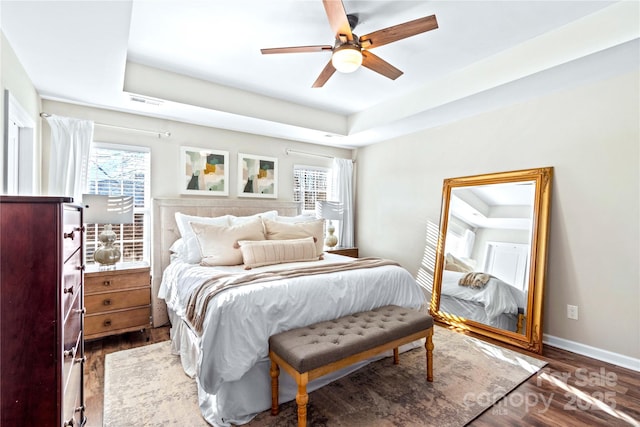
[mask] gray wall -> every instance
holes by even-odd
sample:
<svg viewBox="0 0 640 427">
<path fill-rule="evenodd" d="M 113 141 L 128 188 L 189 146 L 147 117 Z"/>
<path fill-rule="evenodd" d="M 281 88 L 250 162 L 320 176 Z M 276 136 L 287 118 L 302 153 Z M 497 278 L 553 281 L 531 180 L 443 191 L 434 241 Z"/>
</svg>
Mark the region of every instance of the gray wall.
<svg viewBox="0 0 640 427">
<path fill-rule="evenodd" d="M 640 201 L 639 152 L 640 130 L 639 74 L 634 72 L 597 83 L 562 92 L 358 150 L 357 240 L 361 256 L 376 255 L 395 259 L 409 269 L 426 287 L 431 279 L 439 221 L 443 178 L 548 166 L 553 166 L 555 173 L 552 192 L 550 241 L 543 326 L 545 334 L 635 358 L 640 358 L 640 302 L 639 243 Z M 571 320 L 566 317 L 566 304 L 579 305 L 579 321 Z"/>
</svg>

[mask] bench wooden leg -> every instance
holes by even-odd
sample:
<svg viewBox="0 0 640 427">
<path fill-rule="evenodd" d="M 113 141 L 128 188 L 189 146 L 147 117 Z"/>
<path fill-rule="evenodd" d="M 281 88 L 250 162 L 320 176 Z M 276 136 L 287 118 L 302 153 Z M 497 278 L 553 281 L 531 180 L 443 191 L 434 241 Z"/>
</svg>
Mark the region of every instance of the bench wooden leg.
<svg viewBox="0 0 640 427">
<path fill-rule="evenodd" d="M 306 389 L 308 379 L 305 373 L 298 380 L 298 391 L 296 395 L 296 400 L 298 407 L 298 427 L 306 427 L 307 423 L 307 411 L 308 395 Z"/>
<path fill-rule="evenodd" d="M 393 349 L 394 364 L 399 364 L 399 350 L 397 347 Z"/>
<path fill-rule="evenodd" d="M 271 411 L 271 415 L 277 415 L 279 412 L 279 384 L 278 380 L 279 376 L 279 368 L 276 362 L 272 360 L 271 363 L 270 373 L 271 379 L 272 406 Z"/>
<path fill-rule="evenodd" d="M 433 331 L 432 327 L 427 334 L 426 339 L 425 345 L 426 351 L 426 360 L 427 380 L 431 382 L 433 381 L 433 350 L 434 346 L 432 341 Z"/>
</svg>

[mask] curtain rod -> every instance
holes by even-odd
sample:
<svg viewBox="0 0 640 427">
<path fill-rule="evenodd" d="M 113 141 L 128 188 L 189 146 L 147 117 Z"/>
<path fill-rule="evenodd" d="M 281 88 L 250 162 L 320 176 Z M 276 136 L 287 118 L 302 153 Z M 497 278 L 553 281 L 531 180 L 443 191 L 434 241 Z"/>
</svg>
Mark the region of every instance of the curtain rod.
<svg viewBox="0 0 640 427">
<path fill-rule="evenodd" d="M 333 159 L 335 156 L 326 155 L 307 152 L 294 150 L 288 148 L 287 150 L 286 148 L 286 154 L 289 155 L 293 153 L 294 154 L 299 154 L 309 156 L 320 157 Z"/>
<path fill-rule="evenodd" d="M 94 125 L 116 129 L 154 134 L 161 138 L 162 136 L 166 137 L 170 137 L 171 133 L 168 131 L 159 131 L 142 129 L 126 127 L 107 124 L 102 123 L 94 122 Z M 43 118 L 51 117 L 52 115 L 43 111 L 40 115 Z"/>
<path fill-rule="evenodd" d="M 285 151 L 287 155 L 293 154 L 297 154 L 309 156 L 319 157 L 333 159 L 336 157 L 334 156 L 327 155 L 301 151 L 295 150 L 287 148 Z M 355 160 L 352 160 L 353 163 L 355 163 Z"/>
</svg>

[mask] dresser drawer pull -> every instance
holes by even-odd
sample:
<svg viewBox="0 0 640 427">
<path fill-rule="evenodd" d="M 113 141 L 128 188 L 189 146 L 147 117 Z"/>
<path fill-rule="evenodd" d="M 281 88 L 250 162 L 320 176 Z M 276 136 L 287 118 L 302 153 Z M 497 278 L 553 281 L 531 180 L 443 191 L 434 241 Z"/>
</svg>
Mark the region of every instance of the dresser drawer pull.
<svg viewBox="0 0 640 427">
<path fill-rule="evenodd" d="M 68 349 L 70 350 L 66 350 L 63 352 L 63 356 L 66 358 L 67 357 L 73 356 L 73 349 Z"/>
<path fill-rule="evenodd" d="M 86 308 L 84 307 L 81 309 L 76 309 L 75 308 L 74 313 L 81 314 L 85 314 L 86 312 Z"/>
<path fill-rule="evenodd" d="M 112 304 L 112 300 L 110 299 L 106 299 L 104 300 L 103 301 L 103 305 L 108 306 Z"/>
<path fill-rule="evenodd" d="M 66 294 L 68 293 L 73 294 L 73 286 L 68 287 L 70 288 L 64 288 L 64 293 Z"/>
<path fill-rule="evenodd" d="M 110 286 L 111 286 L 112 282 L 111 280 L 106 280 L 103 282 L 103 286 L 107 287 Z"/>
<path fill-rule="evenodd" d="M 66 239 L 68 238 L 72 240 L 74 240 L 76 231 L 81 232 L 83 228 L 79 227 L 74 227 L 72 231 L 69 233 L 63 233 L 63 237 Z"/>
<path fill-rule="evenodd" d="M 85 269 L 85 265 L 78 265 L 80 266 L 76 266 L 76 269 L 80 271 L 84 271 Z"/>
<path fill-rule="evenodd" d="M 82 356 L 84 357 L 74 359 L 73 362 L 74 363 L 85 363 L 86 361 L 86 356 Z"/>
<path fill-rule="evenodd" d="M 112 321 L 109 319 L 108 319 L 104 321 L 103 324 L 104 327 L 110 327 L 112 325 Z"/>
</svg>

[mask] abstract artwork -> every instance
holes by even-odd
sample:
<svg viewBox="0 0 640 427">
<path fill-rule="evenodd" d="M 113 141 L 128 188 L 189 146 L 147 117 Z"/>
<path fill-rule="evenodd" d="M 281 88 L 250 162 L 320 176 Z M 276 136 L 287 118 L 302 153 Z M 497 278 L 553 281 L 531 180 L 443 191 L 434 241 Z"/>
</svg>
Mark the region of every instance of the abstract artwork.
<svg viewBox="0 0 640 427">
<path fill-rule="evenodd" d="M 277 198 L 277 178 L 278 174 L 277 163 L 277 158 L 238 153 L 238 197 Z"/>
<path fill-rule="evenodd" d="M 181 147 L 181 166 L 182 170 L 181 183 L 181 194 L 192 194 L 222 196 L 227 196 L 229 192 L 229 153 L 225 151 L 214 150 L 202 148 L 190 147 Z"/>
</svg>

